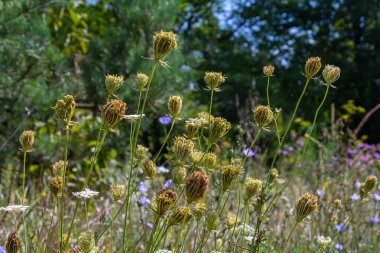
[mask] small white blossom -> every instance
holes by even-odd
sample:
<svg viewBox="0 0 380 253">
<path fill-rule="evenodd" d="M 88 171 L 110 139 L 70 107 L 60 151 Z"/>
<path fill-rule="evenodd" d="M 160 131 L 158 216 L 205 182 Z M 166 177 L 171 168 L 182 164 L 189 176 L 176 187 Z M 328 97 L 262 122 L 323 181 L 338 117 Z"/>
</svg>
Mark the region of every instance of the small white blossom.
<svg viewBox="0 0 380 253">
<path fill-rule="evenodd" d="M 8 205 L 10 206 L 2 207 L 1 206 L 0 211 L 11 212 L 15 212 L 13 213 L 20 212 L 25 212 L 29 207 L 30 206 L 16 205 Z"/>
<path fill-rule="evenodd" d="M 145 114 L 134 114 L 130 115 L 126 115 L 123 117 L 131 122 L 133 122 L 141 118 L 145 117 Z"/>
<path fill-rule="evenodd" d="M 98 195 L 100 193 L 95 191 L 94 191 L 87 188 L 83 191 L 79 192 L 74 192 L 73 195 L 79 198 L 84 198 L 86 199 L 91 198 Z"/>
<path fill-rule="evenodd" d="M 330 237 L 320 236 L 317 239 L 317 241 L 320 247 L 322 248 L 326 248 L 331 242 L 332 241 Z"/>
<path fill-rule="evenodd" d="M 244 237 L 247 242 L 252 242 L 252 241 L 254 237 L 252 236 L 247 236 L 245 237 Z"/>
<path fill-rule="evenodd" d="M 160 250 L 155 251 L 155 253 L 172 253 L 172 251 L 163 249 L 158 249 Z"/>
</svg>

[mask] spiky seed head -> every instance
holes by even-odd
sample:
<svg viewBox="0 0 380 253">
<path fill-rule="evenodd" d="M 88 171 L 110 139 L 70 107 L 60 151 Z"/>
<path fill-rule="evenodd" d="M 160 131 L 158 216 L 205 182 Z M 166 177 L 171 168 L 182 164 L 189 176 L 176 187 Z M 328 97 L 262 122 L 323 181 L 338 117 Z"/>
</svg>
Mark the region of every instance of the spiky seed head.
<svg viewBox="0 0 380 253">
<path fill-rule="evenodd" d="M 275 168 L 274 168 L 270 170 L 269 177 L 269 183 L 275 182 L 273 181 L 276 180 L 279 176 L 278 170 Z"/>
<path fill-rule="evenodd" d="M 221 84 L 225 82 L 225 78 L 221 72 L 216 72 L 207 71 L 204 75 L 204 80 L 209 89 L 215 91 L 219 86 Z"/>
<path fill-rule="evenodd" d="M 217 156 L 213 153 L 210 152 L 206 154 L 204 158 L 204 166 L 206 170 L 209 169 L 211 169 L 215 167 L 217 162 Z"/>
<path fill-rule="evenodd" d="M 263 74 L 267 77 L 273 76 L 273 75 L 275 68 L 271 65 L 267 65 L 263 67 Z"/>
<path fill-rule="evenodd" d="M 53 173 L 56 177 L 57 176 L 63 177 L 64 172 L 64 168 L 65 162 L 62 160 L 60 160 L 56 162 L 53 165 Z"/>
<path fill-rule="evenodd" d="M 207 126 L 208 124 L 209 118 L 211 122 L 214 120 L 214 117 L 208 113 L 206 112 L 201 112 L 199 113 L 198 114 L 198 118 L 200 122 L 203 122 L 202 126 Z"/>
<path fill-rule="evenodd" d="M 21 242 L 18 236 L 17 231 L 14 231 L 10 233 L 7 239 L 6 246 L 6 252 L 9 253 L 17 253 L 21 252 Z"/>
<path fill-rule="evenodd" d="M 173 169 L 172 174 L 172 178 L 174 183 L 178 186 L 182 184 L 185 180 L 186 176 L 186 168 L 184 167 L 185 166 L 179 165 L 177 167 Z"/>
<path fill-rule="evenodd" d="M 144 175 L 148 177 L 150 179 L 154 179 L 156 176 L 157 172 L 157 168 L 155 163 L 151 160 L 148 160 L 143 163 L 143 171 Z"/>
<path fill-rule="evenodd" d="M 225 119 L 220 117 L 215 117 L 217 118 L 213 118 L 210 123 L 209 140 L 210 143 L 213 143 L 224 136 L 231 128 L 231 123 L 229 122 Z"/>
<path fill-rule="evenodd" d="M 258 179 L 254 179 L 250 177 L 247 177 L 245 181 L 245 195 L 246 201 L 250 201 L 253 197 L 257 196 L 261 191 L 263 183 L 262 180 Z"/>
<path fill-rule="evenodd" d="M 213 210 L 211 211 L 206 212 L 205 217 L 204 228 L 211 231 L 216 229 L 218 226 L 220 222 L 219 216 L 217 212 Z"/>
<path fill-rule="evenodd" d="M 207 206 L 205 202 L 203 201 L 198 201 L 194 203 L 193 213 L 196 220 L 199 221 L 202 217 L 206 211 L 207 210 Z"/>
<path fill-rule="evenodd" d="M 305 193 L 302 197 L 298 199 L 296 206 L 296 221 L 299 222 L 303 221 L 306 217 L 316 211 L 317 211 L 318 207 L 318 198 L 317 196 L 310 193 Z"/>
<path fill-rule="evenodd" d="M 228 229 L 232 229 L 237 224 L 239 220 L 237 215 L 236 214 L 232 212 L 228 212 L 227 215 L 226 220 L 226 224 Z"/>
<path fill-rule="evenodd" d="M 149 149 L 148 148 L 144 146 L 139 144 L 138 146 L 137 144 L 136 152 L 137 160 L 140 161 L 141 161 L 147 157 L 149 153 Z"/>
<path fill-rule="evenodd" d="M 193 151 L 191 155 L 191 158 L 192 162 L 196 164 L 200 162 L 204 155 L 204 153 L 200 151 L 194 150 Z"/>
<path fill-rule="evenodd" d="M 175 160 L 178 162 L 185 162 L 191 155 L 193 151 L 194 143 L 192 140 L 179 136 L 174 139 L 174 148 Z"/>
<path fill-rule="evenodd" d="M 116 75 L 106 75 L 105 80 L 106 92 L 107 90 L 107 96 L 111 96 L 112 95 L 123 85 L 124 81 L 124 78 L 121 74 L 120 76 Z"/>
<path fill-rule="evenodd" d="M 264 127 L 271 123 L 272 122 L 274 118 L 273 113 L 269 106 L 264 106 L 260 105 L 253 109 L 253 111 L 254 117 L 256 122 L 260 128 Z"/>
<path fill-rule="evenodd" d="M 172 32 L 168 32 L 160 31 L 161 32 L 156 32 L 153 37 L 154 55 L 154 61 L 159 62 L 167 55 L 177 47 L 176 34 Z"/>
<path fill-rule="evenodd" d="M 342 203 L 340 199 L 335 199 L 334 202 L 334 207 L 335 209 L 339 209 L 340 208 Z"/>
<path fill-rule="evenodd" d="M 168 107 L 169 113 L 170 115 L 173 119 L 178 117 L 179 113 L 181 112 L 182 106 L 182 98 L 179 96 L 171 96 L 168 101 Z"/>
<path fill-rule="evenodd" d="M 61 121 L 63 125 L 68 126 L 71 122 L 71 118 L 73 117 L 75 109 L 76 104 L 73 96 L 71 95 L 66 95 L 62 100 L 58 100 L 56 104 L 53 108 L 55 111 L 55 115 L 57 119 Z"/>
<path fill-rule="evenodd" d="M 125 185 L 117 184 L 112 184 L 110 187 L 111 194 L 113 198 L 114 202 L 116 202 L 120 200 L 124 195 L 126 190 L 125 187 Z"/>
<path fill-rule="evenodd" d="M 34 132 L 30 130 L 27 130 L 22 132 L 19 138 L 19 140 L 22 152 L 29 152 L 31 149 L 34 143 Z"/>
<path fill-rule="evenodd" d="M 181 224 L 185 224 L 192 218 L 192 214 L 190 208 L 186 206 L 179 206 L 173 211 L 169 217 L 169 221 L 168 226 L 178 225 Z"/>
<path fill-rule="evenodd" d="M 95 241 L 93 233 L 90 231 L 85 231 L 80 234 L 78 240 L 78 244 L 83 252 L 86 253 L 90 253 L 95 247 Z"/>
<path fill-rule="evenodd" d="M 60 192 L 61 192 L 63 183 L 63 180 L 61 176 L 56 176 L 51 178 L 50 177 L 49 184 L 49 188 L 53 196 L 57 197 Z"/>
<path fill-rule="evenodd" d="M 221 172 L 222 176 L 221 183 L 221 188 L 223 192 L 227 191 L 230 186 L 232 182 L 241 171 L 241 167 L 239 167 L 231 165 L 226 165 L 221 167 Z"/>
<path fill-rule="evenodd" d="M 119 122 L 123 119 L 124 119 L 126 109 L 127 109 L 126 103 L 120 100 L 114 99 L 112 99 L 106 104 L 102 106 L 101 114 L 103 122 L 104 128 L 107 130 L 113 130 Z"/>
<path fill-rule="evenodd" d="M 208 189 L 208 186 L 209 178 L 204 172 L 200 171 L 196 171 L 187 176 L 185 184 L 186 197 L 187 201 L 189 204 L 195 201 L 202 199 L 205 195 Z"/>
<path fill-rule="evenodd" d="M 308 80 L 309 79 L 310 79 L 317 74 L 321 67 L 321 61 L 320 57 L 310 57 L 312 58 L 308 58 L 305 65 L 305 74 Z"/>
<path fill-rule="evenodd" d="M 136 77 L 137 83 L 137 90 L 141 91 L 145 90 L 145 88 L 149 80 L 149 77 L 146 75 L 142 73 L 137 73 Z"/>
<path fill-rule="evenodd" d="M 185 127 L 186 133 L 188 138 L 192 139 L 197 137 L 198 131 L 200 127 L 200 125 L 195 122 L 186 122 Z"/>
<path fill-rule="evenodd" d="M 338 80 L 340 76 L 341 71 L 340 68 L 332 65 L 326 65 L 322 72 L 322 75 L 324 79 L 327 84 L 331 84 Z"/>
<path fill-rule="evenodd" d="M 379 179 L 375 176 L 373 175 L 368 177 L 367 178 L 365 182 L 366 183 L 362 183 L 360 189 L 360 197 L 361 199 L 365 199 L 372 190 L 376 187 L 378 180 Z"/>
<path fill-rule="evenodd" d="M 169 188 L 165 189 L 164 189 L 159 192 L 158 193 L 155 199 L 156 205 L 156 210 L 157 215 L 162 216 L 166 213 L 168 209 L 172 207 L 176 202 L 178 198 L 178 196 L 176 192 Z"/>
</svg>

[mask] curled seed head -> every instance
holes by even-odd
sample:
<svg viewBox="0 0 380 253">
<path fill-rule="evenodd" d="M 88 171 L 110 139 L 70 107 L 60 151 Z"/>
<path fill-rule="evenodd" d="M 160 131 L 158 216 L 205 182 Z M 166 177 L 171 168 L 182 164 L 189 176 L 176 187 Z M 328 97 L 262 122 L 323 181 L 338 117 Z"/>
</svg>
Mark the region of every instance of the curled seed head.
<svg viewBox="0 0 380 253">
<path fill-rule="evenodd" d="M 269 106 L 265 106 L 259 105 L 253 111 L 255 120 L 260 128 L 264 127 L 271 123 L 272 122 L 274 118 L 273 113 Z"/>
<path fill-rule="evenodd" d="M 212 231 L 212 230 L 216 230 L 220 222 L 219 216 L 217 212 L 213 210 L 211 211 L 206 212 L 204 225 L 203 225 L 205 229 Z"/>
<path fill-rule="evenodd" d="M 225 78 L 221 72 L 213 72 L 207 71 L 209 72 L 205 72 L 204 79 L 204 80 L 206 84 L 210 90 L 216 90 L 219 86 L 221 84 L 224 82 L 225 82 Z"/>
<path fill-rule="evenodd" d="M 105 80 L 105 84 L 108 97 L 109 96 L 113 95 L 123 84 L 124 80 L 124 78 L 123 76 L 113 75 L 106 75 Z"/>
<path fill-rule="evenodd" d="M 156 205 L 156 210 L 155 210 L 159 216 L 163 216 L 167 211 L 170 208 L 174 205 L 178 198 L 178 196 L 176 192 L 171 189 L 167 188 L 168 189 L 164 189 L 159 192 L 158 193 L 155 199 Z"/>
<path fill-rule="evenodd" d="M 159 62 L 167 55 L 173 50 L 177 47 L 176 34 L 172 32 L 168 32 L 160 31 L 161 32 L 156 32 L 154 36 L 153 36 L 154 56 L 154 61 Z"/>
<path fill-rule="evenodd" d="M 180 185 L 185 181 L 186 175 L 186 168 L 184 166 L 180 165 L 173 169 L 172 174 L 173 181 L 176 185 Z"/>
<path fill-rule="evenodd" d="M 169 226 L 181 224 L 185 224 L 186 223 L 190 220 L 192 216 L 191 211 L 189 207 L 181 206 L 179 206 L 173 211 L 169 217 Z"/>
<path fill-rule="evenodd" d="M 236 214 L 232 212 L 228 212 L 226 219 L 226 224 L 228 229 L 232 229 L 237 224 L 239 220 L 237 215 Z"/>
<path fill-rule="evenodd" d="M 205 202 L 203 201 L 198 201 L 194 203 L 193 213 L 197 221 L 199 221 L 202 217 L 206 211 L 207 210 L 207 206 Z"/>
<path fill-rule="evenodd" d="M 279 174 L 277 169 L 275 168 L 274 168 L 270 170 L 269 177 L 269 182 L 271 183 L 279 177 Z"/>
<path fill-rule="evenodd" d="M 155 163 L 151 160 L 146 160 L 143 165 L 143 169 L 144 175 L 148 177 L 150 179 L 154 179 L 156 176 L 157 172 L 157 168 Z"/>
<path fill-rule="evenodd" d="M 208 186 L 209 178 L 204 172 L 200 171 L 196 171 L 191 174 L 186 178 L 185 187 L 187 202 L 190 203 L 202 199 L 206 193 L 208 189 Z"/>
<path fill-rule="evenodd" d="M 111 100 L 106 104 L 102 106 L 101 114 L 102 116 L 104 127 L 107 130 L 113 130 L 118 123 L 123 119 L 124 119 L 126 109 L 127 109 L 126 103 L 120 100 L 114 99 L 112 100 Z"/>
<path fill-rule="evenodd" d="M 339 219 L 337 215 L 333 215 L 330 220 L 334 223 L 338 223 Z"/>
<path fill-rule="evenodd" d="M 90 253 L 95 247 L 95 241 L 93 233 L 90 231 L 85 231 L 80 234 L 78 240 L 78 244 L 83 252 L 86 253 Z"/>
<path fill-rule="evenodd" d="M 149 77 L 146 75 L 142 73 L 137 73 L 136 77 L 137 83 L 137 88 L 140 92 L 141 91 L 145 90 L 145 88 L 149 80 Z"/>
<path fill-rule="evenodd" d="M 231 165 L 226 165 L 221 167 L 222 180 L 221 181 L 221 188 L 223 192 L 227 191 L 231 184 L 233 180 L 241 171 L 241 167 L 239 167 Z"/>
<path fill-rule="evenodd" d="M 245 181 L 245 197 L 247 201 L 251 200 L 254 197 L 258 195 L 261 191 L 263 183 L 262 180 L 258 179 L 254 179 L 250 177 L 247 177 Z"/>
<path fill-rule="evenodd" d="M 318 197 L 310 193 L 306 193 L 297 201 L 296 208 L 296 221 L 299 222 L 303 221 L 306 217 L 316 211 L 317 211 L 318 207 Z"/>
<path fill-rule="evenodd" d="M 213 143 L 224 136 L 231 128 L 231 123 L 229 122 L 225 119 L 220 117 L 215 117 L 217 118 L 213 118 L 210 123 L 209 140 L 210 143 Z"/>
<path fill-rule="evenodd" d="M 114 202 L 116 202 L 118 201 L 124 196 L 125 192 L 125 186 L 120 184 L 112 184 L 110 187 L 110 189 Z"/>
<path fill-rule="evenodd" d="M 204 158 L 204 165 L 206 170 L 209 169 L 211 169 L 215 167 L 217 162 L 217 156 L 213 153 L 210 152 L 206 154 Z"/>
<path fill-rule="evenodd" d="M 60 160 L 56 162 L 53 165 L 53 171 L 54 175 L 58 176 L 63 177 L 64 172 L 64 168 L 65 162 L 62 160 Z"/>
<path fill-rule="evenodd" d="M 263 74 L 268 77 L 273 75 L 275 68 L 271 65 L 266 65 L 268 66 L 264 66 L 263 69 Z"/>
<path fill-rule="evenodd" d="M 57 176 L 50 178 L 49 183 L 49 188 L 52 194 L 53 194 L 56 198 L 60 192 L 62 188 L 63 182 L 63 180 L 61 176 Z"/>
<path fill-rule="evenodd" d="M 362 183 L 360 189 L 360 195 L 361 199 L 362 199 L 366 198 L 371 191 L 376 187 L 378 180 L 379 179 L 375 176 L 370 176 L 366 179 L 365 183 Z"/>
<path fill-rule="evenodd" d="M 186 122 L 185 127 L 186 132 L 187 136 L 187 137 L 191 139 L 196 137 L 198 133 L 198 131 L 200 127 L 200 125 L 198 123 L 194 122 Z"/>
<path fill-rule="evenodd" d="M 309 79 L 310 79 L 317 74 L 321 67 L 321 61 L 320 57 L 310 57 L 312 58 L 308 58 L 305 65 L 305 74 L 308 80 Z"/>
<path fill-rule="evenodd" d="M 173 119 L 177 117 L 181 111 L 182 107 L 182 98 L 179 96 L 171 96 L 169 99 L 168 103 L 168 107 L 169 113 L 170 115 Z"/>
<path fill-rule="evenodd" d="M 17 253 L 21 252 L 21 242 L 18 236 L 17 231 L 14 231 L 9 234 L 6 244 L 6 252 L 9 253 Z"/>
<path fill-rule="evenodd" d="M 136 152 L 137 160 L 140 161 L 147 157 L 149 153 L 149 149 L 148 148 L 144 146 L 139 144 L 138 146 L 137 144 Z"/>
<path fill-rule="evenodd" d="M 34 132 L 30 130 L 27 130 L 22 132 L 19 138 L 20 145 L 23 152 L 29 152 L 31 149 L 34 143 Z"/>
<path fill-rule="evenodd" d="M 322 72 L 322 75 L 326 83 L 331 84 L 338 80 L 340 76 L 341 71 L 340 68 L 332 65 L 326 65 Z"/>
<path fill-rule="evenodd" d="M 66 95 L 63 100 L 58 100 L 56 104 L 53 108 L 55 110 L 55 114 L 56 118 L 62 122 L 65 126 L 67 126 L 71 123 L 71 119 L 74 114 L 76 104 L 73 96 L 69 95 Z"/>
<path fill-rule="evenodd" d="M 185 162 L 191 155 L 193 151 L 194 143 L 192 140 L 187 139 L 183 137 L 176 137 L 174 140 L 174 148 L 175 160 L 178 162 Z"/>
</svg>

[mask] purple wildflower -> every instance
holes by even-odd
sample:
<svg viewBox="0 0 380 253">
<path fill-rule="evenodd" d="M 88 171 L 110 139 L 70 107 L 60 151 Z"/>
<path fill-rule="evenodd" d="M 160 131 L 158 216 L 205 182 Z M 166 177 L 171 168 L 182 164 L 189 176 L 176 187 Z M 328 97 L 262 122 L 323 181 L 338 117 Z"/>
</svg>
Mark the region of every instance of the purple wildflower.
<svg viewBox="0 0 380 253">
<path fill-rule="evenodd" d="M 352 158 L 348 158 L 348 160 L 347 161 L 349 166 L 352 166 L 354 161 Z"/>
<path fill-rule="evenodd" d="M 380 160 L 380 153 L 379 152 L 375 152 L 374 154 L 373 152 L 373 158 L 378 159 Z"/>
<path fill-rule="evenodd" d="M 146 198 L 143 196 L 141 196 L 139 202 L 140 204 L 144 206 L 148 206 L 150 204 L 150 200 Z"/>
<path fill-rule="evenodd" d="M 365 162 L 369 160 L 369 156 L 367 155 L 360 155 L 360 160 Z"/>
<path fill-rule="evenodd" d="M 332 160 L 334 161 L 338 161 L 340 159 L 338 157 L 334 156 L 332 156 Z"/>
<path fill-rule="evenodd" d="M 290 153 L 286 150 L 283 150 L 281 153 L 286 156 Z"/>
<path fill-rule="evenodd" d="M 138 184 L 138 190 L 142 192 L 147 192 L 148 190 L 148 188 L 143 184 L 145 183 L 141 182 Z"/>
<path fill-rule="evenodd" d="M 170 117 L 164 116 L 162 117 L 160 117 L 159 120 L 160 124 L 166 125 L 170 123 L 172 122 L 170 121 L 172 121 Z"/>
<path fill-rule="evenodd" d="M 325 193 L 323 190 L 319 189 L 317 189 L 316 192 L 316 194 L 320 197 L 324 195 Z"/>
<path fill-rule="evenodd" d="M 296 132 L 291 132 L 291 137 L 292 139 L 296 138 L 297 135 Z"/>
<path fill-rule="evenodd" d="M 255 154 L 252 150 L 248 148 L 244 148 L 243 150 L 243 154 L 244 156 L 253 157 Z"/>
<path fill-rule="evenodd" d="M 6 253 L 5 249 L 1 246 L 0 247 L 0 253 Z"/>
<path fill-rule="evenodd" d="M 172 181 L 173 180 L 169 179 L 165 182 L 164 187 L 164 188 L 168 188 L 172 183 Z"/>
<path fill-rule="evenodd" d="M 149 221 L 147 223 L 147 227 L 151 228 L 152 229 L 153 228 L 153 224 Z"/>
<path fill-rule="evenodd" d="M 360 189 L 361 185 L 362 184 L 358 181 L 355 182 L 355 187 L 356 189 Z"/>
<path fill-rule="evenodd" d="M 356 201 L 360 200 L 360 196 L 358 194 L 354 193 L 353 195 L 352 193 L 351 199 L 352 201 Z"/>
<path fill-rule="evenodd" d="M 376 147 L 374 145 L 366 144 L 366 147 L 364 147 L 368 150 L 372 150 Z"/>
<path fill-rule="evenodd" d="M 344 248 L 342 244 L 337 243 L 335 246 L 335 250 L 336 249 L 340 251 L 342 251 Z"/>
<path fill-rule="evenodd" d="M 357 150 L 352 148 L 347 148 L 347 153 L 349 154 L 353 154 L 357 153 Z"/>
<path fill-rule="evenodd" d="M 371 217 L 369 218 L 369 222 L 373 224 L 374 223 L 380 223 L 380 216 L 379 218 Z"/>
<path fill-rule="evenodd" d="M 335 227 L 337 231 L 341 232 L 345 230 L 346 228 L 346 227 L 342 222 L 341 224 L 337 224 Z"/>
<path fill-rule="evenodd" d="M 288 148 L 288 152 L 289 150 L 290 152 L 294 150 L 295 149 L 291 146 L 289 146 Z"/>
<path fill-rule="evenodd" d="M 298 145 L 302 145 L 302 143 L 299 139 L 298 141 L 296 141 L 297 146 Z"/>
<path fill-rule="evenodd" d="M 373 199 L 376 201 L 380 201 L 380 194 L 376 193 L 373 194 Z"/>
</svg>

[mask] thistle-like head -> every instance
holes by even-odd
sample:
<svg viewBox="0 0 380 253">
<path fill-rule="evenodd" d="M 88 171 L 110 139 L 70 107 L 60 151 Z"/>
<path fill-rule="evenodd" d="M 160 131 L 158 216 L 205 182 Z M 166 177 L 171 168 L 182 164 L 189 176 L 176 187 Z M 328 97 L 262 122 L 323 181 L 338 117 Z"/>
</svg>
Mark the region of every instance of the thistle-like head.
<svg viewBox="0 0 380 253">
<path fill-rule="evenodd" d="M 63 183 L 63 180 L 61 176 L 56 176 L 51 178 L 50 177 L 49 184 L 49 188 L 54 197 L 57 197 L 58 195 L 61 191 Z"/>
<path fill-rule="evenodd" d="M 22 152 L 30 152 L 32 147 L 34 143 L 34 132 L 30 130 L 27 130 L 22 132 L 19 138 L 20 145 Z"/>
<path fill-rule="evenodd" d="M 311 79 L 312 78 L 317 74 L 321 67 L 321 61 L 320 57 L 310 57 L 312 58 L 308 58 L 305 65 L 305 74 L 307 79 Z"/>
<path fill-rule="evenodd" d="M 168 107 L 169 113 L 172 119 L 176 119 L 181 111 L 182 107 L 182 98 L 179 96 L 171 96 L 168 101 Z"/>
<path fill-rule="evenodd" d="M 215 230 L 218 226 L 220 222 L 219 216 L 217 212 L 213 210 L 211 211 L 206 212 L 204 225 L 203 225 L 205 229 L 209 230 L 210 231 Z"/>
<path fill-rule="evenodd" d="M 80 234 L 78 238 L 78 244 L 83 253 L 88 253 L 92 252 L 95 247 L 95 239 L 93 233 L 90 231 L 85 231 Z"/>
<path fill-rule="evenodd" d="M 65 162 L 62 160 L 60 160 L 56 162 L 53 165 L 53 173 L 56 177 L 57 176 L 63 177 L 64 171 Z"/>
<path fill-rule="evenodd" d="M 157 215 L 162 216 L 168 211 L 168 209 L 172 207 L 176 202 L 178 198 L 178 196 L 176 192 L 171 189 L 167 188 L 168 189 L 164 189 L 159 192 L 158 193 L 155 199 L 156 205 L 156 210 Z"/>
<path fill-rule="evenodd" d="M 299 222 L 303 221 L 306 217 L 316 211 L 317 211 L 318 207 L 318 197 L 310 193 L 305 193 L 302 197 L 298 199 L 296 206 L 296 221 Z"/>
<path fill-rule="evenodd" d="M 176 162 L 182 163 L 186 161 L 191 155 L 193 151 L 194 146 L 194 142 L 192 140 L 179 136 L 174 139 L 174 150 L 175 158 Z"/>
<path fill-rule="evenodd" d="M 148 160 L 143 163 L 143 171 L 144 175 L 150 179 L 154 179 L 156 176 L 157 172 L 157 168 L 155 163 L 151 160 Z"/>
<path fill-rule="evenodd" d="M 110 187 L 111 194 L 113 198 L 114 202 L 116 202 L 120 200 L 124 195 L 126 190 L 124 185 L 118 184 L 112 184 Z"/>
<path fill-rule="evenodd" d="M 221 181 L 221 188 L 223 192 L 227 191 L 231 184 L 234 178 L 235 179 L 241 172 L 242 168 L 237 166 L 231 165 L 226 165 L 221 167 L 222 180 Z"/>
<path fill-rule="evenodd" d="M 204 80 L 209 89 L 212 90 L 217 91 L 220 84 L 223 84 L 221 83 L 225 82 L 225 78 L 221 72 L 211 72 L 207 71 L 209 72 L 205 72 L 204 76 Z"/>
<path fill-rule="evenodd" d="M 137 73 L 136 77 L 137 83 L 137 90 L 142 91 L 144 91 L 147 84 L 149 80 L 149 77 L 146 75 L 142 73 Z"/>
<path fill-rule="evenodd" d="M 18 236 L 17 231 L 14 231 L 10 233 L 7 239 L 6 246 L 6 252 L 9 253 L 17 253 L 21 252 L 21 242 Z"/>
<path fill-rule="evenodd" d="M 254 117 L 257 124 L 260 128 L 266 127 L 266 126 L 272 122 L 274 118 L 273 113 L 269 106 L 264 106 L 260 105 L 253 109 L 253 111 Z"/>
<path fill-rule="evenodd" d="M 326 65 L 322 72 L 322 75 L 324 79 L 327 84 L 331 84 L 338 80 L 340 76 L 341 71 L 340 68 L 332 65 Z"/>
<path fill-rule="evenodd" d="M 105 79 L 105 83 L 107 94 L 107 96 L 111 96 L 122 86 L 124 82 L 124 78 L 123 76 L 113 75 L 106 75 Z"/>
<path fill-rule="evenodd" d="M 263 67 L 263 74 L 267 77 L 273 76 L 273 74 L 275 70 L 275 68 L 271 65 L 267 65 Z"/>
<path fill-rule="evenodd" d="M 69 126 L 71 122 L 71 118 L 73 117 L 75 109 L 76 104 L 73 96 L 71 95 L 66 95 L 62 100 L 58 100 L 56 104 L 53 108 L 55 111 L 55 115 L 57 119 L 61 121 L 63 125 L 68 126 Z"/>
<path fill-rule="evenodd" d="M 195 201 L 202 199 L 205 195 L 208 189 L 208 186 L 209 178 L 204 172 L 200 171 L 196 171 L 187 176 L 185 183 L 186 199 L 189 204 Z"/>
<path fill-rule="evenodd" d="M 184 224 L 188 222 L 192 217 L 192 214 L 190 208 L 186 206 L 179 206 L 173 211 L 169 217 L 168 226 L 171 226 L 180 224 Z"/>
<path fill-rule="evenodd" d="M 156 32 L 153 37 L 154 57 L 155 62 L 159 62 L 172 51 L 177 47 L 177 45 L 176 34 L 172 32 L 168 32 L 160 31 L 161 32 Z"/>
<path fill-rule="evenodd" d="M 226 119 L 220 117 L 216 117 L 212 119 L 210 123 L 209 136 L 209 142 L 212 143 L 213 143 L 219 139 L 221 139 L 231 128 L 231 123 L 226 120 Z"/>
<path fill-rule="evenodd" d="M 205 202 L 201 200 L 202 201 L 199 201 L 195 202 L 193 210 L 193 213 L 196 220 L 199 221 L 205 213 L 207 209 L 207 206 Z"/>
<path fill-rule="evenodd" d="M 113 130 L 119 122 L 123 119 L 124 119 L 126 109 L 127 109 L 126 103 L 120 100 L 114 99 L 112 99 L 106 104 L 102 106 L 101 114 L 103 122 L 104 128 L 107 130 Z"/>
<path fill-rule="evenodd" d="M 262 180 L 258 179 L 254 179 L 250 177 L 247 177 L 245 181 L 245 197 L 247 202 L 251 200 L 254 197 L 258 195 L 261 191 L 263 183 Z"/>
</svg>

